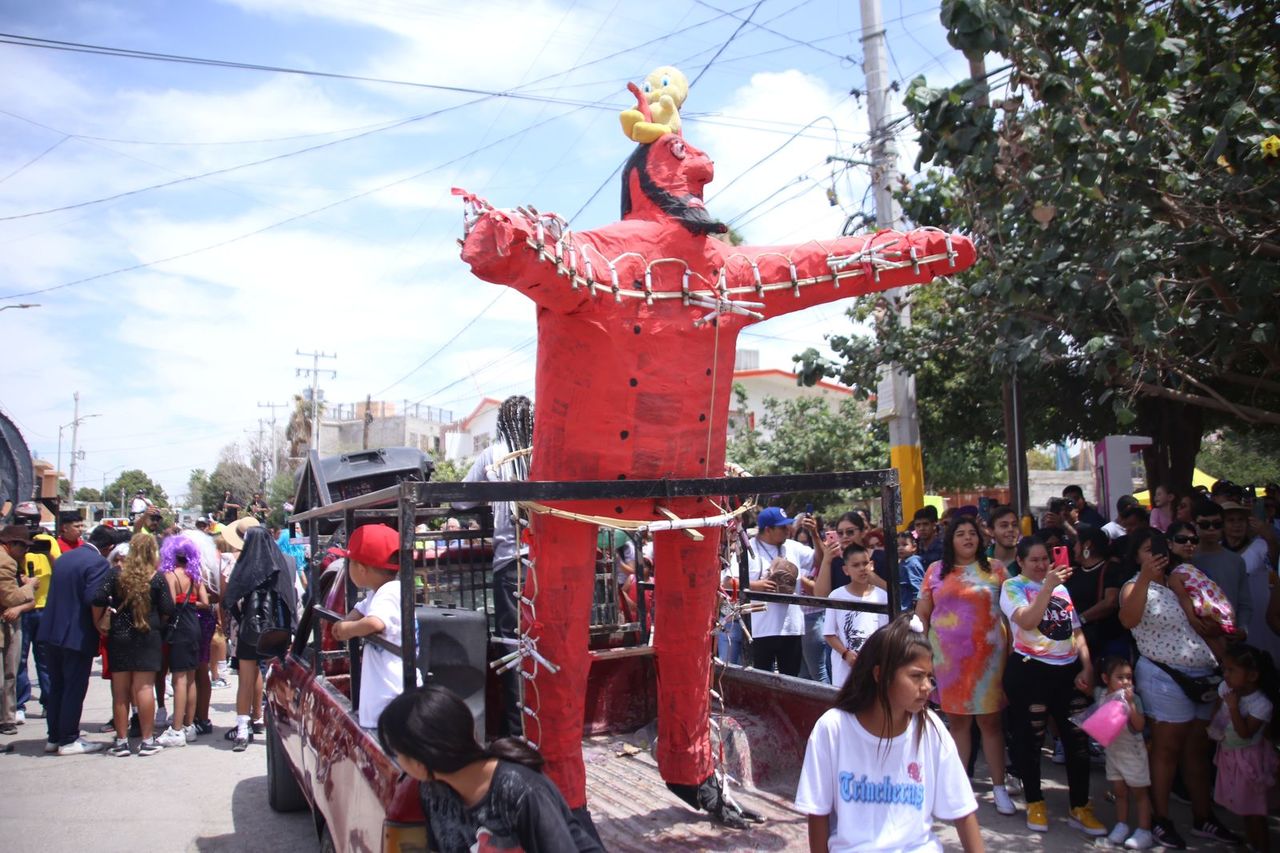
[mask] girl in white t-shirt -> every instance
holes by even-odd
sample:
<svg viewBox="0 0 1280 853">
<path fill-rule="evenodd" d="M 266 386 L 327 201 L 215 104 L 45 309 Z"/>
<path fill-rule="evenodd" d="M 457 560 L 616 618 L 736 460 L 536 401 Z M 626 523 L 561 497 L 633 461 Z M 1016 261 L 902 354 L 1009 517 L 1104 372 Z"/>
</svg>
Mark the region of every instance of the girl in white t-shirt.
<svg viewBox="0 0 1280 853">
<path fill-rule="evenodd" d="M 863 646 L 832 708 L 820 717 L 809 736 L 795 806 L 807 815 L 811 851 L 905 851 L 909 853 L 942 852 L 942 845 L 931 829 L 934 818 L 953 821 L 965 852 L 983 851 L 974 795 L 950 734 L 926 705 L 933 686 L 933 655 L 919 618 L 906 613 L 870 636 Z"/>
</svg>

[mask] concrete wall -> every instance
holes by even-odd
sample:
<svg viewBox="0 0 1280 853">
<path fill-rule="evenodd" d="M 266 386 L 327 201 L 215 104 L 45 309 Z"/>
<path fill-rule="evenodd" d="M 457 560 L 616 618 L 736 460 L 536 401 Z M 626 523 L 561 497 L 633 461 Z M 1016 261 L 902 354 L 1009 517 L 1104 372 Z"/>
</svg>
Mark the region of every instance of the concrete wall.
<svg viewBox="0 0 1280 853">
<path fill-rule="evenodd" d="M 1083 490 L 1086 500 L 1092 505 L 1096 505 L 1096 487 L 1091 472 L 1075 471 L 1056 471 L 1030 470 L 1028 474 L 1030 504 L 1034 510 L 1041 511 L 1047 506 L 1050 498 L 1061 497 L 1063 487 L 1070 485 L 1079 485 Z"/>
</svg>

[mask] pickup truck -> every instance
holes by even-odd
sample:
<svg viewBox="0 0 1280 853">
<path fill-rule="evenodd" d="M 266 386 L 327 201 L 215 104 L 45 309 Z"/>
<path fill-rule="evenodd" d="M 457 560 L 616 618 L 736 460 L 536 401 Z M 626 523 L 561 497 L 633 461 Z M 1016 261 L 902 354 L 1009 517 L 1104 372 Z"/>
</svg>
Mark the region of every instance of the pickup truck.
<svg viewBox="0 0 1280 853">
<path fill-rule="evenodd" d="M 767 818 L 764 824 L 745 831 L 729 830 L 685 806 L 666 789 L 650 753 L 656 735 L 657 687 L 655 664 L 643 611 L 638 622 L 594 625 L 583 729 L 589 808 L 606 849 L 614 851 L 717 849 L 806 849 L 806 819 L 790 806 L 809 730 L 834 699 L 833 687 L 717 662 L 714 671 L 713 731 L 720 768 L 739 803 Z M 264 657 L 273 657 L 265 679 L 268 803 L 277 811 L 310 810 L 322 850 L 388 853 L 428 850 L 428 837 L 416 786 L 381 749 L 374 734 L 357 724 L 360 642 L 336 643 L 328 627 L 354 603 L 355 593 L 340 562 L 313 576 L 310 596 L 294 637 L 264 638 L 258 645 Z M 432 508 L 444 501 L 510 500 L 510 484 L 405 484 L 302 511 L 290 520 L 306 523 L 324 519 L 330 530 L 354 530 L 359 523 L 388 522 L 401 531 L 400 571 L 402 589 L 418 589 L 416 596 L 405 596 L 402 625 L 418 625 L 400 648 L 368 637 L 404 658 L 407 690 L 421 673 L 425 681 L 447 683 L 448 672 L 468 669 L 456 660 L 438 660 L 418 647 L 418 633 L 444 610 L 461 618 L 491 621 L 489 529 L 432 534 L 458 538 L 458 547 L 415 550 L 414 527 L 425 518 L 449 511 Z M 498 716 L 484 712 L 485 697 L 495 703 L 502 694 L 481 653 L 478 727 Z M 616 587 L 609 588 L 613 565 L 597 569 L 597 612 L 616 613 Z M 783 492 L 787 483 L 763 477 L 761 491 Z M 316 523 L 311 524 L 311 554 L 323 554 Z M 708 488 L 707 481 L 671 481 L 670 487 Z M 487 650 L 489 661 L 502 657 L 507 648 L 496 643 Z M 576 493 L 546 489 L 552 498 Z M 740 599 L 752 597 L 742 582 Z M 577 486 L 617 487 L 602 483 Z"/>
</svg>

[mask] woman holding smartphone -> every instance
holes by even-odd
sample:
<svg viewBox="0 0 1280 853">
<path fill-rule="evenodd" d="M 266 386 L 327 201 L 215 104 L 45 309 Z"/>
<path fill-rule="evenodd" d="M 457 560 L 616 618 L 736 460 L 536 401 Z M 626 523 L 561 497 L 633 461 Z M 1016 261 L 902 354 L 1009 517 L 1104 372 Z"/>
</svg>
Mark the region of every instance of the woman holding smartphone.
<svg viewBox="0 0 1280 853">
<path fill-rule="evenodd" d="M 1089 798 L 1090 761 L 1087 738 L 1069 718 L 1089 707 L 1094 680 L 1093 666 L 1075 606 L 1066 585 L 1073 574 L 1066 547 L 1056 548 L 1053 563 L 1044 543 L 1034 536 L 1019 541 L 1016 554 L 1023 573 L 1002 583 L 1000 605 L 1012 628 L 1012 652 L 1003 677 L 1012 732 L 1012 758 L 1022 780 L 1026 799 L 1028 828 L 1042 833 L 1048 830 L 1047 810 L 1041 787 L 1041 748 L 1049 719 L 1055 721 L 1065 750 L 1070 809 L 1067 824 L 1094 838 L 1106 834 L 1105 828 L 1093 814 Z"/>
<path fill-rule="evenodd" d="M 1213 677 L 1218 663 L 1204 639 L 1194 630 L 1174 591 L 1168 587 L 1169 549 L 1165 536 L 1149 527 L 1130 535 L 1130 561 L 1140 567 L 1137 576 L 1122 587 L 1119 616 L 1122 626 L 1131 631 L 1139 653 L 1134 675 L 1136 689 L 1149 719 L 1153 720 L 1150 758 L 1153 835 L 1160 846 L 1185 850 L 1186 844 L 1169 819 L 1169 799 L 1175 772 L 1179 765 L 1190 797 L 1193 816 L 1192 835 L 1228 841 L 1233 837 L 1214 816 L 1211 810 L 1209 783 L 1210 774 L 1207 723 L 1213 710 L 1212 691 L 1195 689 L 1195 680 Z"/>
</svg>

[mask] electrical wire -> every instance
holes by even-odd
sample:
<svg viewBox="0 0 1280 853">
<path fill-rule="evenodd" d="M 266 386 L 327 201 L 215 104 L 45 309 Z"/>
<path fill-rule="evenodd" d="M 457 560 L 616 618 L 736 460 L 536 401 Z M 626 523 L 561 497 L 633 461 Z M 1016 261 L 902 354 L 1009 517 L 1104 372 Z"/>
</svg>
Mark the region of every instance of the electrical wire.
<svg viewBox="0 0 1280 853">
<path fill-rule="evenodd" d="M 172 261 L 182 259 L 230 245 L 277 228 L 410 181 L 415 180 L 459 162 L 475 153 L 476 149 L 416 173 L 308 210 L 231 238 L 191 250 L 161 258 L 143 262 L 51 286 L 18 293 L 0 295 L 0 301 L 14 299 L 51 292 Z M 478 150 L 491 148 L 518 136 L 524 132 L 523 128 L 482 146 Z M 559 118 L 567 116 L 582 109 L 576 108 L 564 112 L 554 117 Z"/>
<path fill-rule="evenodd" d="M 37 162 L 57 148 L 70 138 L 67 134 L 59 139 L 40 153 L 0 179 L 1 184 L 16 176 L 30 166 Z"/>
<path fill-rule="evenodd" d="M 752 9 L 750 13 L 745 20 L 741 19 L 739 25 L 690 83 L 691 89 L 712 66 L 721 55 L 751 21 L 753 17 L 765 0 L 759 0 Z"/>
<path fill-rule="evenodd" d="M 815 42 L 801 40 L 769 27 L 762 23 L 752 23 L 750 15 L 743 23 L 750 23 L 753 28 L 781 38 L 789 42 L 794 46 L 800 46 L 809 48 L 823 54 L 841 61 L 852 61 L 853 57 L 836 53 L 818 46 Z M 716 12 L 727 14 L 734 19 L 742 21 L 736 14 L 730 13 L 704 0 L 693 0 L 696 4 Z M 794 9 L 806 4 L 807 0 L 792 8 Z"/>
<path fill-rule="evenodd" d="M 506 288 L 501 288 L 492 300 L 477 314 L 465 324 L 447 341 L 440 346 L 402 377 L 389 385 L 377 391 L 375 395 L 380 396 L 387 391 L 403 382 L 439 355 L 452 344 L 477 322 L 505 295 L 510 291 Z"/>
</svg>

